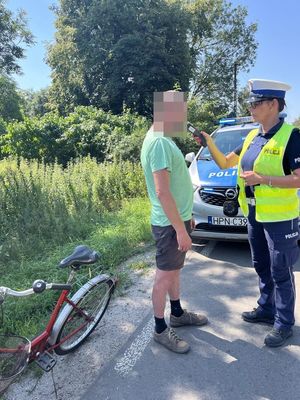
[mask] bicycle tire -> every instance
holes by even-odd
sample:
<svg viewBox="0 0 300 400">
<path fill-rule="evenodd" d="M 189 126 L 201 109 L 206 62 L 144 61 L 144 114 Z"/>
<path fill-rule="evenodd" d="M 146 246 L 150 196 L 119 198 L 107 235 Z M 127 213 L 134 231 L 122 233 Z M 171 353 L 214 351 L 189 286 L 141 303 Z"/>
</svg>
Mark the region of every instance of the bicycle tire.
<svg viewBox="0 0 300 400">
<path fill-rule="evenodd" d="M 61 343 L 60 343 L 66 336 L 71 334 L 75 330 L 84 322 L 84 317 L 76 309 L 71 308 L 69 313 L 57 336 L 55 351 L 58 355 L 64 355 L 73 351 L 79 347 L 95 329 L 105 313 L 111 298 L 115 286 L 115 282 L 109 278 L 99 282 L 92 282 L 90 286 L 79 298 L 76 302 L 76 306 L 77 306 L 88 314 L 88 316 L 93 318 L 91 322 L 68 339 Z"/>
</svg>

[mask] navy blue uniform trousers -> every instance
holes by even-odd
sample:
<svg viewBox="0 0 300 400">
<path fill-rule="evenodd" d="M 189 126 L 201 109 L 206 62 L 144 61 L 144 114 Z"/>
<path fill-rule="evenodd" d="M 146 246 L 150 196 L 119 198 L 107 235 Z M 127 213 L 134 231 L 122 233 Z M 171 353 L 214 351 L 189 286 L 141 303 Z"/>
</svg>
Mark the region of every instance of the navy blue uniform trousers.
<svg viewBox="0 0 300 400">
<path fill-rule="evenodd" d="M 298 218 L 286 221 L 267 223 L 257 222 L 255 218 L 255 206 L 249 205 L 248 228 L 248 233 L 252 256 L 253 265 L 259 277 L 259 283 L 260 295 L 258 302 L 261 309 L 267 314 L 275 317 L 274 327 L 280 329 L 287 329 L 294 325 L 295 320 L 294 318 L 295 296 L 296 298 L 293 267 L 299 256 L 299 248 L 297 242 L 299 238 Z"/>
</svg>

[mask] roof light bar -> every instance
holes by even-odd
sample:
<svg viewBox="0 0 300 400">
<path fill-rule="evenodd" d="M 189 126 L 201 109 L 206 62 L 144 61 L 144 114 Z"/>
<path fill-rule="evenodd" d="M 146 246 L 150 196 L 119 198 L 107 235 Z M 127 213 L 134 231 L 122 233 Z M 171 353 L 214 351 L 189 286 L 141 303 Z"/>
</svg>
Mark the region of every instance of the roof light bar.
<svg viewBox="0 0 300 400">
<path fill-rule="evenodd" d="M 218 122 L 219 125 L 226 126 L 243 124 L 250 123 L 254 122 L 252 116 L 247 116 L 243 117 L 227 118 L 221 118 Z M 284 112 L 280 112 L 279 114 L 279 118 L 282 119 L 283 119 L 287 117 L 287 114 Z"/>
<path fill-rule="evenodd" d="M 253 118 L 251 116 L 247 116 L 247 117 L 228 118 L 223 118 L 218 121 L 219 124 L 224 126 L 229 125 L 236 125 L 240 124 L 249 123 L 253 122 Z"/>
</svg>

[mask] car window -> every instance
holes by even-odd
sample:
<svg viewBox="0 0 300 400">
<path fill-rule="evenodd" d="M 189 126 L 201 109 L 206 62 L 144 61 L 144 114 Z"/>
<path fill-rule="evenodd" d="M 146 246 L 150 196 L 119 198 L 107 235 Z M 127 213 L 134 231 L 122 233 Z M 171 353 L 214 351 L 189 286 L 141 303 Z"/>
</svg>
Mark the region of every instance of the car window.
<svg viewBox="0 0 300 400">
<path fill-rule="evenodd" d="M 220 151 L 226 155 L 231 152 L 243 143 L 247 134 L 254 128 L 248 128 L 250 129 L 231 130 L 222 131 L 221 129 L 213 133 L 213 138 L 216 145 Z M 206 147 L 200 153 L 198 158 L 210 158 L 210 153 L 208 148 Z"/>
</svg>

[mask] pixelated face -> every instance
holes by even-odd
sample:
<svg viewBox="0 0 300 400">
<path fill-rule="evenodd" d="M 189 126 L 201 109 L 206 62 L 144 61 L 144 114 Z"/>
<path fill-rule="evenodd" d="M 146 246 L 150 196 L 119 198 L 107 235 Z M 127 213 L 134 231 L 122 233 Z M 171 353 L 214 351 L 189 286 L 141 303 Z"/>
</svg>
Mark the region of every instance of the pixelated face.
<svg viewBox="0 0 300 400">
<path fill-rule="evenodd" d="M 184 92 L 170 91 L 165 92 L 154 92 L 154 115 L 153 128 L 154 132 L 161 136 L 178 137 L 186 137 L 187 133 L 187 97 Z"/>
</svg>

